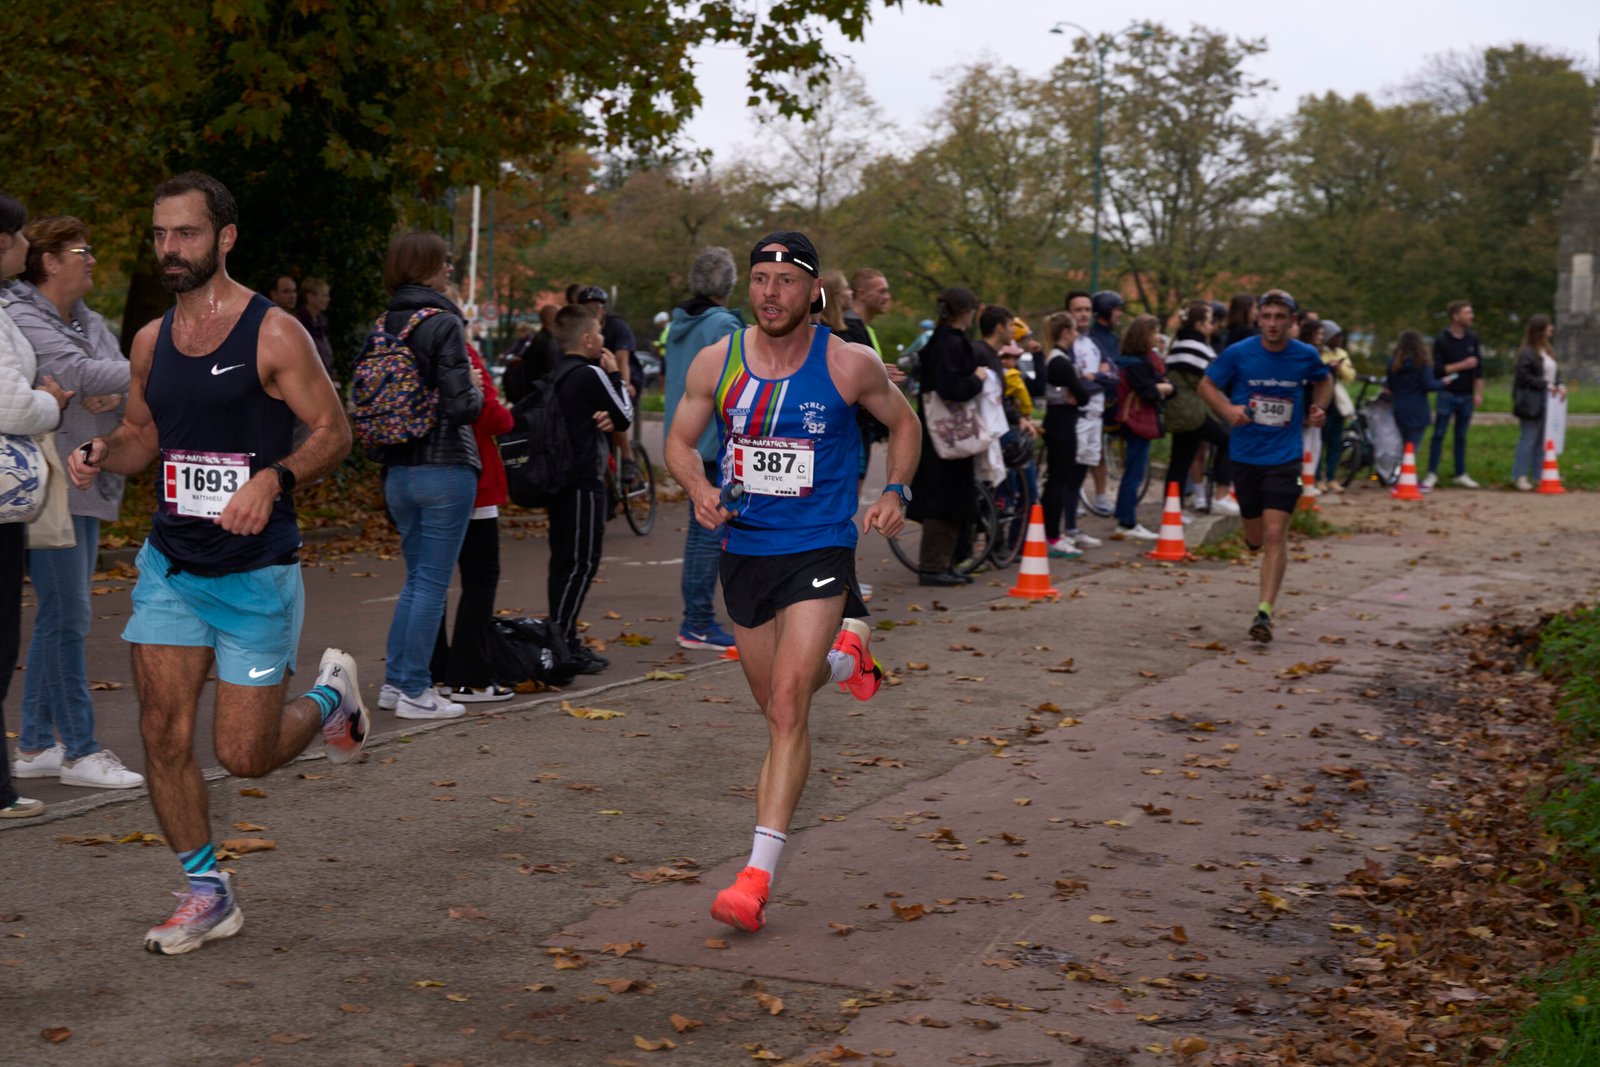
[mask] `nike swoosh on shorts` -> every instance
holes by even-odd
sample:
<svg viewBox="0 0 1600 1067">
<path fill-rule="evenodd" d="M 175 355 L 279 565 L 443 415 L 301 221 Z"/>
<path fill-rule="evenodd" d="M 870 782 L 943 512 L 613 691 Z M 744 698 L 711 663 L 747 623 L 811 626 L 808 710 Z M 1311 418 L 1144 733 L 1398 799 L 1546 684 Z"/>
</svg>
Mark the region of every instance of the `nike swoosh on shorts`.
<svg viewBox="0 0 1600 1067">
<path fill-rule="evenodd" d="M 261 678 L 269 675 L 275 673 L 278 667 L 263 669 L 249 668 L 248 675 L 253 679 Z"/>
<path fill-rule="evenodd" d="M 820 588 L 834 581 L 835 577 L 829 577 L 824 579 L 812 579 L 812 584 L 814 588 Z"/>
</svg>

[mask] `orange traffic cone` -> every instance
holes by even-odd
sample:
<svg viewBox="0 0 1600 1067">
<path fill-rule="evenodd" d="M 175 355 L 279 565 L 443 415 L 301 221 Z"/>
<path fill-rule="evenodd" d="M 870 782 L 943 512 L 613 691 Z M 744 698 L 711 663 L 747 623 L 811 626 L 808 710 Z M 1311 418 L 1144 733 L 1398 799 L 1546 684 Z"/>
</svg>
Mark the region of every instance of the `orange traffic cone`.
<svg viewBox="0 0 1600 1067">
<path fill-rule="evenodd" d="M 1407 442 L 1405 448 L 1400 477 L 1392 493 L 1392 497 L 1397 500 L 1410 501 L 1422 500 L 1422 495 L 1417 481 L 1414 444 Z"/>
<path fill-rule="evenodd" d="M 1315 467 L 1312 453 L 1306 450 L 1303 455 L 1302 474 L 1302 491 L 1297 503 L 1297 511 L 1305 511 L 1320 512 L 1320 507 L 1316 504 L 1317 491 L 1315 487 Z"/>
<path fill-rule="evenodd" d="M 1169 482 L 1158 542 L 1154 549 L 1145 555 L 1150 559 L 1169 562 L 1179 562 L 1187 560 L 1189 556 L 1185 546 L 1179 486 L 1177 482 Z"/>
<path fill-rule="evenodd" d="M 1561 494 L 1566 492 L 1561 482 L 1553 440 L 1547 440 L 1547 443 L 1540 481 L 1537 492 L 1543 494 Z"/>
<path fill-rule="evenodd" d="M 1059 592 L 1050 585 L 1047 542 L 1045 537 L 1042 505 L 1036 502 L 1032 507 L 1016 585 L 1007 594 L 1013 597 L 1035 599 L 1059 597 Z"/>
</svg>

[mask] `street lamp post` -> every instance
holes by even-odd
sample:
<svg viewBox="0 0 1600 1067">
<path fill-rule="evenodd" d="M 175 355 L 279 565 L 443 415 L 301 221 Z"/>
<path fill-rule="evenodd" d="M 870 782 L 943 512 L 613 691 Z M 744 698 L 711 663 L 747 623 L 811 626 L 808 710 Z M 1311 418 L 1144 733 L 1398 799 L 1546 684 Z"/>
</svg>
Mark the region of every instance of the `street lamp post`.
<svg viewBox="0 0 1600 1067">
<path fill-rule="evenodd" d="M 1078 31 L 1094 48 L 1097 64 L 1095 107 L 1093 196 L 1094 200 L 1094 221 L 1091 242 L 1091 265 L 1090 292 L 1099 292 L 1101 222 L 1102 217 L 1103 161 L 1103 113 L 1105 78 L 1105 59 L 1114 37 L 1097 36 L 1081 25 L 1070 21 L 1058 21 L 1049 31 L 1060 36 L 1068 28 Z M 1152 32 L 1146 27 L 1143 34 L 1147 36 Z"/>
</svg>

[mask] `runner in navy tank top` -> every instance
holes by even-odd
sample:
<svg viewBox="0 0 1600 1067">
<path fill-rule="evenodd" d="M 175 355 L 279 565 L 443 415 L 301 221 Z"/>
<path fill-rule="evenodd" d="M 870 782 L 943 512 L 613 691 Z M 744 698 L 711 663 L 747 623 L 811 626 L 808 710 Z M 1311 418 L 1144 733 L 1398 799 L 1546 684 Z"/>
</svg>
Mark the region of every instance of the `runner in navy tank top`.
<svg viewBox="0 0 1600 1067">
<path fill-rule="evenodd" d="M 369 729 L 352 658 L 335 648 L 325 651 L 314 688 L 286 704 L 283 689 L 294 665 L 304 607 L 292 493 L 296 482 L 324 476 L 350 451 L 349 424 L 310 338 L 296 319 L 227 277 L 224 258 L 237 239 L 237 207 L 225 186 L 206 175 L 191 173 L 169 180 L 156 189 L 152 236 L 164 287 L 177 295 L 176 307 L 138 332 L 130 357 L 132 373 L 124 420 L 111 434 L 93 439 L 69 457 L 69 474 L 82 489 L 102 470 L 132 475 L 159 459 L 159 505 L 150 537 L 136 559 L 140 574 L 124 639 L 131 643 L 152 802 L 169 843 L 177 853 L 189 885 L 174 916 L 145 933 L 144 948 L 162 954 L 184 953 L 239 931 L 243 918 L 211 841 L 206 787 L 191 747 L 199 693 L 213 666 L 218 679 L 213 733 L 217 758 L 233 774 L 258 777 L 293 759 L 320 733 L 330 762 L 344 763 L 358 755 Z M 295 418 L 311 428 L 300 448 L 291 450 Z"/>
<path fill-rule="evenodd" d="M 920 425 L 905 398 L 890 384 L 883 362 L 872 349 L 845 341 L 807 319 L 822 308 L 818 256 L 805 235 L 785 230 L 758 241 L 750 256 L 749 304 L 757 325 L 701 350 L 695 357 L 665 445 L 667 467 L 691 497 L 697 522 L 708 529 L 726 529 L 720 575 L 744 673 L 767 720 L 770 742 L 757 791 L 757 822 L 750 860 L 731 886 L 718 893 L 710 909 L 715 919 L 746 931 L 760 930 L 775 868 L 809 770 L 809 709 L 813 693 L 831 681 L 861 700 L 871 699 L 881 685 L 882 671 L 870 652 L 870 632 L 855 573 L 859 406 L 888 426 L 888 486 L 864 516 L 861 529 L 891 536 L 900 531 L 920 448 Z M 721 435 L 719 486 L 710 484 L 695 445 L 714 416 Z"/>
</svg>

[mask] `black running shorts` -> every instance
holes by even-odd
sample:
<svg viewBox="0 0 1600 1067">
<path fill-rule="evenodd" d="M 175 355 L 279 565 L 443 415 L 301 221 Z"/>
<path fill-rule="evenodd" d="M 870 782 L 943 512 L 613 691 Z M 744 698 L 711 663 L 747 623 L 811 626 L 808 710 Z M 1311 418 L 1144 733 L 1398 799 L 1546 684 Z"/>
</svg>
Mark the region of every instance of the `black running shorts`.
<svg viewBox="0 0 1600 1067">
<path fill-rule="evenodd" d="M 1257 518 L 1267 509 L 1291 513 L 1295 509 L 1302 490 L 1302 465 L 1299 460 L 1277 465 L 1259 465 L 1233 461 L 1233 488 L 1239 504 L 1241 517 L 1248 519 Z"/>
<path fill-rule="evenodd" d="M 855 572 L 855 548 L 829 547 L 799 553 L 771 556 L 742 555 L 724 551 L 720 558 L 720 577 L 727 611 L 735 625 L 749 629 L 761 626 L 772 620 L 778 609 L 806 600 L 823 599 L 845 594 L 844 617 L 865 618 L 869 613 L 860 594 Z"/>
</svg>

